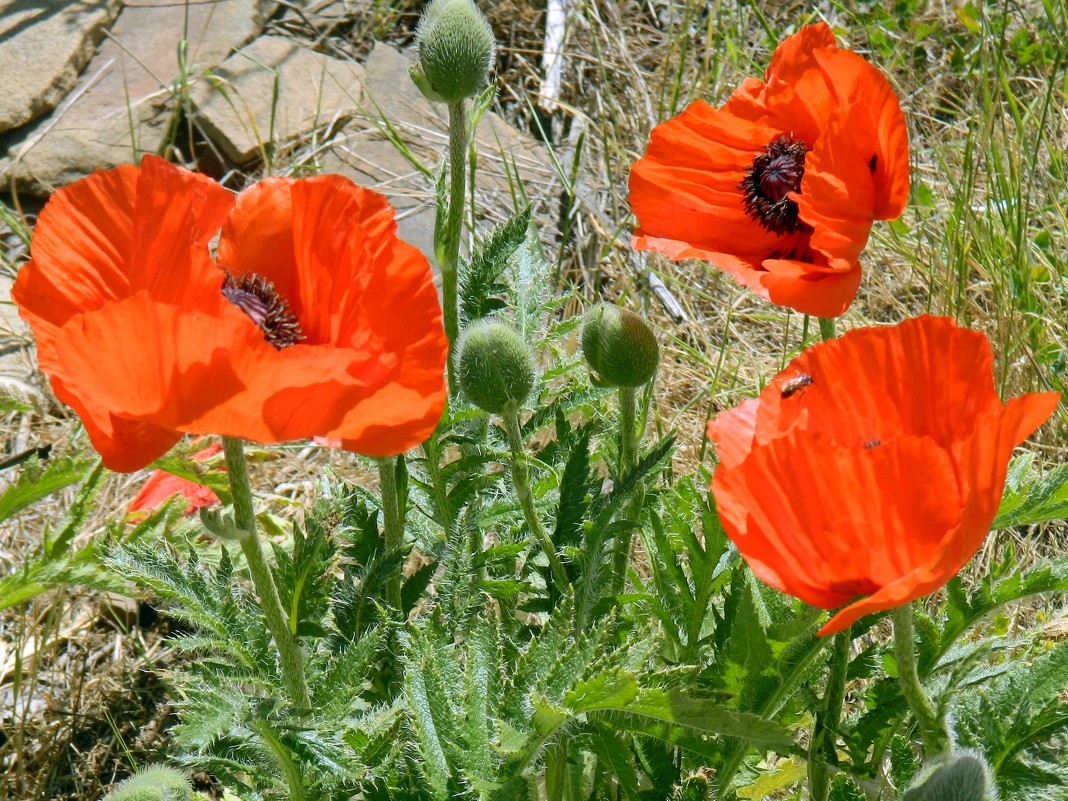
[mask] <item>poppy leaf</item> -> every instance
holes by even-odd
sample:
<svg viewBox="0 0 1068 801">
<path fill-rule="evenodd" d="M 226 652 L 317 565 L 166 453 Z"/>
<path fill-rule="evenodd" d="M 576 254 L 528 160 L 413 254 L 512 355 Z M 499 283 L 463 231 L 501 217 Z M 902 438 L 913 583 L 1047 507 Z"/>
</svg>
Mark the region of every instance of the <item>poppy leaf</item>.
<svg viewBox="0 0 1068 801">
<path fill-rule="evenodd" d="M 693 697 L 679 690 L 648 689 L 643 689 L 631 700 L 602 707 L 609 710 L 650 719 L 692 731 L 735 738 L 772 750 L 787 751 L 793 742 L 791 732 L 780 723 L 762 718 L 756 715 L 732 709 L 711 699 Z"/>
<path fill-rule="evenodd" d="M 528 205 L 506 222 L 496 227 L 489 237 L 469 260 L 460 260 L 460 291 L 461 313 L 466 325 L 506 306 L 507 285 L 499 281 L 507 266 L 509 260 L 525 240 L 530 223 L 532 207 Z"/>
<path fill-rule="evenodd" d="M 1043 475 L 1034 465 L 1034 455 L 1026 454 L 1015 459 L 1010 465 L 1006 488 L 996 517 L 992 524 L 993 530 L 1065 519 L 1068 515 L 1068 465 L 1057 465 Z"/>
</svg>

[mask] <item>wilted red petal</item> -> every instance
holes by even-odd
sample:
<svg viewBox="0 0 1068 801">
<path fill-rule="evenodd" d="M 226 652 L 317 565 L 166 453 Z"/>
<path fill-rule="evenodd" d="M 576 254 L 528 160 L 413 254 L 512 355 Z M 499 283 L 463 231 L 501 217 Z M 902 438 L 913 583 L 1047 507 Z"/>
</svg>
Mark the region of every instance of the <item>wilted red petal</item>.
<svg viewBox="0 0 1068 801">
<path fill-rule="evenodd" d="M 138 513 L 150 513 L 175 496 L 182 495 L 187 499 L 186 514 L 192 514 L 196 509 L 213 505 L 219 502 L 219 498 L 213 490 L 209 487 L 162 470 L 154 470 L 127 508 L 127 514 L 132 515 Z M 204 461 L 220 452 L 223 448 L 217 443 L 189 457 L 194 461 Z"/>
</svg>

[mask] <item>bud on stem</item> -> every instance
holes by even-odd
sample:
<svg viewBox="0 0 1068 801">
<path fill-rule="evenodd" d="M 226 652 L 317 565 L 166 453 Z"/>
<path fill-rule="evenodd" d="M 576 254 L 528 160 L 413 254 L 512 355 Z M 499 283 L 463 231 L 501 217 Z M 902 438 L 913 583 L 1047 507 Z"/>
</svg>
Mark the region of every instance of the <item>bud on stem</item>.
<svg viewBox="0 0 1068 801">
<path fill-rule="evenodd" d="M 104 801 L 189 801 L 192 794 L 192 788 L 184 776 L 176 770 L 162 766 L 151 766 L 143 769 L 133 776 L 120 784 L 105 797 Z"/>
</svg>

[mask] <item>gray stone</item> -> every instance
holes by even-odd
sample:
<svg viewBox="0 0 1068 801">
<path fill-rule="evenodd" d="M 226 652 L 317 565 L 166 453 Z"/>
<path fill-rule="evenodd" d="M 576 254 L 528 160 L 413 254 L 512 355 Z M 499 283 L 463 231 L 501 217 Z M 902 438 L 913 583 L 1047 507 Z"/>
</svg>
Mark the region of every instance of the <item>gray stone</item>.
<svg viewBox="0 0 1068 801">
<path fill-rule="evenodd" d="M 29 4 L 23 0 L 0 0 L 0 72 L 5 82 L 0 96 L 0 132 L 21 126 L 53 108 L 75 84 L 81 71 L 91 57 L 118 9 L 118 0 L 37 0 Z"/>
<path fill-rule="evenodd" d="M 191 96 L 196 123 L 205 134 L 234 163 L 243 164 L 263 155 L 268 144 L 272 143 L 275 150 L 297 141 L 319 128 L 334 128 L 355 114 L 361 101 L 363 69 L 359 64 L 315 53 L 281 37 L 264 36 L 237 52 L 212 71 L 212 81 L 199 84 Z"/>
<path fill-rule="evenodd" d="M 143 153 L 160 151 L 167 137 L 169 124 L 182 92 L 203 77 L 205 70 L 218 64 L 234 50 L 257 36 L 275 5 L 257 0 L 204 0 L 191 4 L 172 0 L 139 0 L 138 4 L 124 7 L 106 40 L 90 62 L 76 88 L 51 114 L 0 138 L 0 185 L 15 184 L 19 191 L 44 195 L 95 170 L 131 161 Z M 177 52 L 185 30 L 188 34 L 186 81 L 183 85 Z"/>
</svg>

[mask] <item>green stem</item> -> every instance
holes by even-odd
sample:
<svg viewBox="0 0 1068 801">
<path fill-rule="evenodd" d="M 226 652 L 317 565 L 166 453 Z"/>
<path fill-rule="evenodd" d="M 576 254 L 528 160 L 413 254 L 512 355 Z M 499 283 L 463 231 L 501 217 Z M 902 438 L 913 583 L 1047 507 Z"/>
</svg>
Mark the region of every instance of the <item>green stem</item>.
<svg viewBox="0 0 1068 801">
<path fill-rule="evenodd" d="M 893 610 L 895 659 L 897 663 L 899 687 L 915 717 L 923 740 L 928 760 L 950 751 L 951 739 L 944 719 L 940 717 L 923 688 L 918 674 L 912 606 L 910 602 Z"/>
<path fill-rule="evenodd" d="M 823 701 L 823 708 L 817 713 L 809 753 L 809 788 L 811 801 L 827 801 L 829 794 L 829 778 L 828 763 L 835 758 L 835 742 L 844 700 L 851 639 L 850 627 L 835 635 L 829 674 Z"/>
<path fill-rule="evenodd" d="M 823 317 L 819 318 L 818 317 L 820 334 L 823 341 L 828 341 L 836 337 L 836 323 L 834 318 L 821 318 Z"/>
<path fill-rule="evenodd" d="M 403 455 L 393 458 L 378 458 L 379 482 L 384 522 L 384 543 L 387 553 L 397 552 L 404 547 L 404 522 L 397 490 L 396 473 L 396 459 L 403 459 Z M 387 601 L 396 609 L 401 610 L 401 567 L 399 564 L 387 578 L 386 589 Z"/>
<path fill-rule="evenodd" d="M 435 251 L 442 277 L 443 312 L 445 332 L 450 346 L 450 355 L 447 365 L 448 382 L 451 396 L 455 396 L 458 391 L 452 355 L 458 335 L 458 318 L 457 271 L 465 201 L 466 160 L 469 138 L 466 104 L 464 100 L 448 103 L 449 127 L 449 171 L 450 185 L 446 219 L 443 226 L 436 226 L 438 237 L 435 243 Z"/>
<path fill-rule="evenodd" d="M 760 716 L 765 719 L 773 718 L 789 698 L 799 683 L 806 677 L 811 666 L 828 642 L 827 638 L 814 637 L 812 643 L 787 676 L 775 686 L 770 696 L 764 701 L 759 711 Z M 735 746 L 716 775 L 720 789 L 718 797 L 725 799 L 734 775 L 742 763 L 749 746 L 740 740 Z"/>
<path fill-rule="evenodd" d="M 251 727 L 258 733 L 276 759 L 285 777 L 289 791 L 290 801 L 304 801 L 305 797 L 302 781 L 301 774 L 293 760 L 290 752 L 264 720 L 255 720 Z"/>
<path fill-rule="evenodd" d="M 304 657 L 294 632 L 290 628 L 274 579 L 257 534 L 253 499 L 242 441 L 236 438 L 224 437 L 223 443 L 232 497 L 236 526 L 249 533 L 240 542 L 263 613 L 278 650 L 283 678 L 290 698 L 298 706 L 307 708 L 312 706 L 304 672 Z"/>
<path fill-rule="evenodd" d="M 619 476 L 621 480 L 635 467 L 640 436 L 636 426 L 636 401 L 637 389 L 633 387 L 619 387 L 620 420 L 620 447 Z M 633 533 L 633 529 L 628 529 L 619 535 L 613 557 L 613 595 L 619 595 L 624 589 Z M 640 484 L 635 487 L 631 501 L 627 506 L 627 517 L 636 522 L 640 514 L 644 499 L 644 487 Z"/>
<path fill-rule="evenodd" d="M 427 473 L 430 480 L 433 497 L 440 517 L 446 543 L 450 540 L 454 524 L 448 498 L 448 488 L 441 472 L 441 450 L 439 440 L 440 426 L 422 446 Z"/>
<path fill-rule="evenodd" d="M 556 552 L 555 546 L 542 524 L 537 514 L 529 484 L 529 471 L 524 460 L 524 445 L 518 419 L 518 408 L 514 402 L 509 401 L 502 412 L 511 453 L 511 472 L 514 488 L 522 509 L 527 525 L 547 557 L 553 579 L 562 593 L 569 584 L 565 569 Z"/>
</svg>

